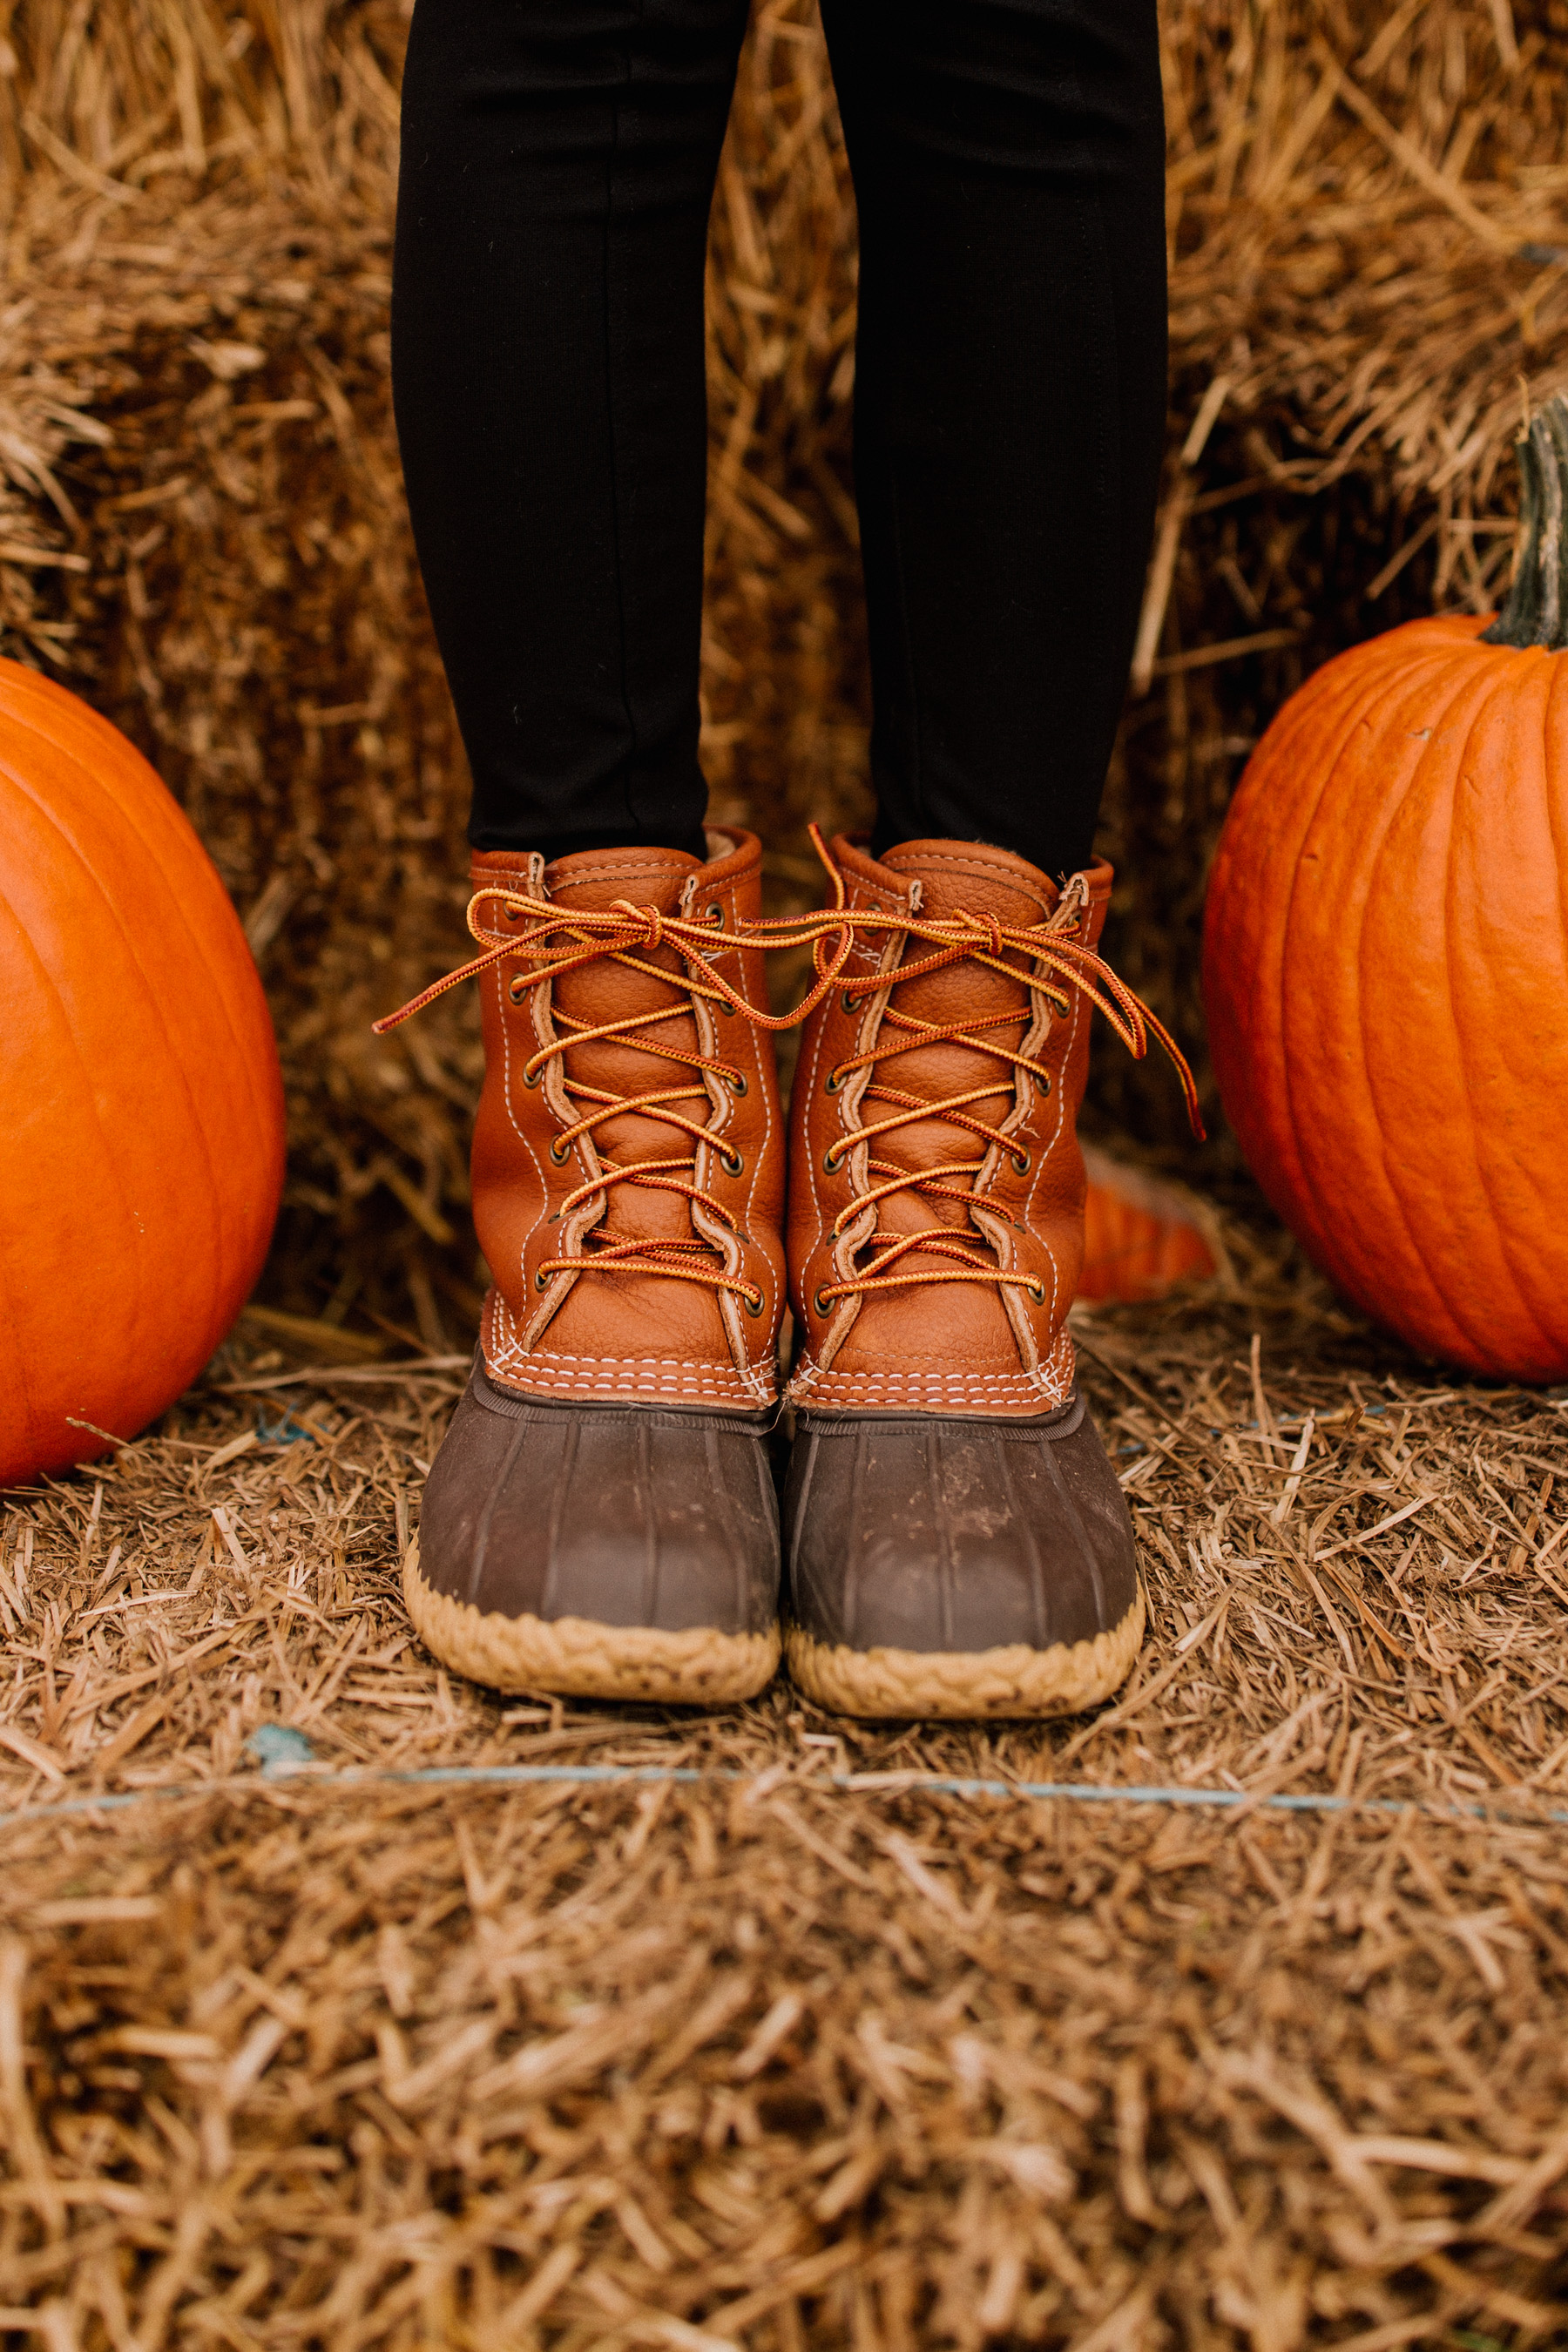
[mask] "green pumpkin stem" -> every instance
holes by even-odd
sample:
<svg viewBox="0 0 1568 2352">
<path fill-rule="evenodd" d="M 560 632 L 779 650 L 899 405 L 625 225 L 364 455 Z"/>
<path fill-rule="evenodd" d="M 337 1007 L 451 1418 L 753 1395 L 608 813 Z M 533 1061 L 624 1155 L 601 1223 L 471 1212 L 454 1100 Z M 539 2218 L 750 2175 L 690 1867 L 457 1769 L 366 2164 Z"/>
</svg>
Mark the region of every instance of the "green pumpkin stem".
<svg viewBox="0 0 1568 2352">
<path fill-rule="evenodd" d="M 1545 404 L 1516 445 L 1521 486 L 1521 531 L 1511 586 L 1499 618 L 1482 635 L 1482 642 L 1522 649 L 1542 646 L 1555 652 L 1568 650 L 1568 399 L 1559 393 Z"/>
</svg>

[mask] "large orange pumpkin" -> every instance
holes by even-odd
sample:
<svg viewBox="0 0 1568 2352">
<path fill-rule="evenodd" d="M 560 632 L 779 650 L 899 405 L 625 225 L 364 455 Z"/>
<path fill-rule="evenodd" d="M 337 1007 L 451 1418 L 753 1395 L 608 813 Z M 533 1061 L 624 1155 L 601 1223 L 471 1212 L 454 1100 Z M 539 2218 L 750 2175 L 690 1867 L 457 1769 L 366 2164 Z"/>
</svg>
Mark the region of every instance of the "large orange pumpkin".
<svg viewBox="0 0 1568 2352">
<path fill-rule="evenodd" d="M 229 1328 L 260 1267 L 278 1211 L 283 1166 L 283 1100 L 275 1042 L 255 966 L 222 883 L 188 822 L 150 766 L 114 728 L 65 691 L 18 665 L 0 661 L 0 1487 L 102 1454 L 108 1437 L 129 1437 L 176 1398 Z"/>
<path fill-rule="evenodd" d="M 1181 1189 L 1130 1164 L 1120 1162 L 1086 1142 L 1082 1147 L 1087 1176 L 1084 1259 L 1076 1297 L 1086 1303 L 1138 1301 L 1163 1296 L 1181 1281 L 1210 1279 L 1221 1271 L 1224 1256 L 1216 1215 Z"/>
<path fill-rule="evenodd" d="M 1568 1375 L 1568 404 L 1555 399 L 1520 444 L 1524 511 L 1513 590 L 1500 621 L 1448 617 L 1403 625 L 1329 662 L 1286 706 L 1256 749 L 1225 827 L 1209 888 L 1203 970 L 1213 1057 L 1226 1112 L 1264 1191 L 1319 1264 L 1352 1299 L 1421 1349 L 1481 1372 L 1538 1381 Z"/>
</svg>

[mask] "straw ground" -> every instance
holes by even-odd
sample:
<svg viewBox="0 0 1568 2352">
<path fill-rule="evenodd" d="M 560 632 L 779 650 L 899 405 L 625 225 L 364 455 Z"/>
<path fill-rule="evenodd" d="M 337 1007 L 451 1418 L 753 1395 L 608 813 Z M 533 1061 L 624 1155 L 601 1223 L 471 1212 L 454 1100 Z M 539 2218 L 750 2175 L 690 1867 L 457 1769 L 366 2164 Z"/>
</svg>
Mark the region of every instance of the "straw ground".
<svg viewBox="0 0 1568 2352">
<path fill-rule="evenodd" d="M 1137 1518 L 1152 1605 L 1150 1643 L 1127 1692 L 1090 1720 L 1032 1728 L 858 1727 L 819 1716 L 781 1683 L 752 1706 L 710 1718 L 501 1699 L 444 1675 L 413 1640 L 396 1591 L 423 1472 L 461 1379 L 455 1364 L 281 1369 L 245 1329 L 165 1423 L 97 1471 L 11 1502 L 0 1557 L 13 1679 L 0 1701 L 6 1929 L 0 1953 L 0 2325 L 58 2347 L 769 2346 L 1195 2345 L 1497 2346 L 1560 2340 L 1568 2306 L 1568 1397 L 1469 1385 L 1404 1360 L 1332 1306 L 1310 1276 L 1231 1235 L 1246 1286 L 1079 1318 L 1086 1376 Z M 934 1789 L 951 1776 L 1240 1792 L 1233 1813 Z M 621 1768 L 592 1784 L 429 1784 L 400 1774 L 493 1765 Z M 304 1735 L 315 1759 L 286 1780 L 262 1775 L 253 1736 L 280 1724 Z M 1289 1815 L 1263 1799 L 1339 1792 L 1346 1811 Z"/>
</svg>

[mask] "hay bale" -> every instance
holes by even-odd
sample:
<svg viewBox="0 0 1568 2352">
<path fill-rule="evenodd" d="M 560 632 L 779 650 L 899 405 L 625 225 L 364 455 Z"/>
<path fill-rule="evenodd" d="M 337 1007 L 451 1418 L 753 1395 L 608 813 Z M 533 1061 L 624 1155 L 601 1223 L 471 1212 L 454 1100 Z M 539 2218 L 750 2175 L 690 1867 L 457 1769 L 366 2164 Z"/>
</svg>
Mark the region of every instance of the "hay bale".
<svg viewBox="0 0 1568 2352">
<path fill-rule="evenodd" d="M 127 728 L 190 809 L 248 921 L 277 1013 L 293 1116 L 290 1189 L 268 1294 L 284 1311 L 406 1335 L 437 1353 L 471 1328 L 480 1276 L 467 1238 L 466 1127 L 479 1068 L 473 1008 L 452 1001 L 379 1046 L 367 1021 L 448 962 L 461 940 L 463 769 L 401 507 L 387 379 L 388 257 L 403 10 L 391 0 L 37 0 L 10 26 L 12 68 L 0 82 L 0 179 L 10 305 L 0 318 L 0 619 L 5 650 L 49 667 Z M 1301 0 L 1168 0 L 1174 397 L 1168 484 L 1140 664 L 1108 798 L 1105 839 L 1122 873 L 1110 933 L 1118 964 L 1195 1049 L 1196 929 L 1208 856 L 1246 749 L 1283 696 L 1327 653 L 1414 610 L 1489 603 L 1509 561 L 1507 450 L 1521 402 L 1567 381 L 1565 0 L 1344 0 L 1324 12 Z M 848 453 L 855 270 L 852 205 L 819 32 L 806 0 L 762 7 L 749 40 L 714 215 L 710 284 L 712 475 L 703 739 L 716 814 L 763 831 L 776 905 L 804 906 L 816 892 L 804 822 L 864 816 L 868 706 Z M 1174 1095 L 1108 1049 L 1099 1055 L 1092 1116 L 1177 1150 Z M 1212 1182 L 1229 1166 L 1223 1147 L 1189 1171 Z"/>
<path fill-rule="evenodd" d="M 1107 937 L 1119 968 L 1187 1042 L 1202 1038 L 1197 949 L 1204 887 L 1218 830 L 1247 751 L 1288 694 L 1331 653 L 1402 620 L 1438 610 L 1488 611 L 1508 578 L 1516 498 L 1509 451 L 1523 410 L 1568 383 L 1568 9 L 1558 0 L 1477 0 L 1473 5 L 1304 5 L 1262 9 L 1190 5 L 1165 9 L 1173 367 L 1170 457 L 1138 667 L 1107 802 L 1105 841 L 1122 877 Z M 1163 1140 L 1194 1173 L 1235 1168 L 1234 1146 L 1193 1162 L 1156 1074 L 1101 1054 L 1094 1084 L 1100 1115 Z"/>
</svg>

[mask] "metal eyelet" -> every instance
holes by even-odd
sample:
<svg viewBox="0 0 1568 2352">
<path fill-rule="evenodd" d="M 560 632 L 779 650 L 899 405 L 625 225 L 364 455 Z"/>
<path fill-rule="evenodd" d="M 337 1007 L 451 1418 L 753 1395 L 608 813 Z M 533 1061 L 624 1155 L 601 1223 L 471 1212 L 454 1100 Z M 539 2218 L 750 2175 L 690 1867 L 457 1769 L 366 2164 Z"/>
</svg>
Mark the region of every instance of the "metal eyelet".
<svg viewBox="0 0 1568 2352">
<path fill-rule="evenodd" d="M 535 1274 L 534 1286 L 537 1291 L 542 1292 L 548 1287 L 552 1277 L 549 1272 L 542 1268 Z"/>
<path fill-rule="evenodd" d="M 823 1157 L 822 1166 L 824 1172 L 831 1176 L 838 1172 L 837 1147 L 830 1145 Z"/>
<path fill-rule="evenodd" d="M 819 1287 L 814 1295 L 813 1303 L 814 1309 L 820 1318 L 826 1318 L 831 1315 L 837 1302 L 827 1297 L 823 1288 Z"/>
<path fill-rule="evenodd" d="M 739 1178 L 744 1171 L 744 1158 L 740 1150 L 720 1144 L 719 1150 L 721 1160 L 727 1173 L 732 1178 Z"/>
<path fill-rule="evenodd" d="M 748 1094 L 748 1082 L 744 1072 L 737 1072 L 727 1076 L 727 1082 L 732 1093 L 739 1098 Z"/>
<path fill-rule="evenodd" d="M 531 1075 L 530 1066 L 525 1064 L 521 1076 L 521 1082 L 526 1088 L 532 1090 L 539 1086 L 542 1073 L 538 1070 L 533 1070 Z"/>
<path fill-rule="evenodd" d="M 521 1004 L 528 992 L 529 982 L 525 975 L 515 975 L 510 982 L 508 991 L 510 1001 L 514 1005 Z"/>
<path fill-rule="evenodd" d="M 1037 1082 L 1041 1097 L 1048 1096 L 1052 1089 L 1052 1080 L 1047 1073 Z"/>
<path fill-rule="evenodd" d="M 742 1294 L 742 1304 L 748 1316 L 754 1319 L 762 1315 L 765 1303 L 764 1296 L 760 1291 L 756 1296 L 754 1304 L 750 1295 Z"/>
<path fill-rule="evenodd" d="M 702 919 L 708 924 L 716 928 L 722 928 L 724 923 L 724 910 L 721 904 L 714 902 L 706 908 Z"/>
<path fill-rule="evenodd" d="M 1032 1164 L 1030 1152 L 1026 1149 L 1012 1151 L 1010 1155 L 1014 1170 L 1020 1175 L 1027 1174 Z"/>
<path fill-rule="evenodd" d="M 841 1008 L 846 1014 L 852 1016 L 858 1009 L 860 1000 L 854 991 L 847 989 L 841 994 Z"/>
<path fill-rule="evenodd" d="M 563 1149 L 558 1149 L 557 1139 L 552 1139 L 549 1145 L 549 1156 L 552 1163 L 557 1166 L 565 1165 L 570 1157 L 571 1151 L 570 1144 Z"/>
<path fill-rule="evenodd" d="M 842 1075 L 837 1067 L 828 1073 L 824 1082 L 824 1092 L 830 1096 L 837 1094 L 843 1083 Z"/>
<path fill-rule="evenodd" d="M 1045 1297 L 1045 1291 L 1043 1284 L 1037 1276 L 1027 1277 L 1026 1287 L 1030 1297 L 1037 1303 L 1043 1303 Z"/>
<path fill-rule="evenodd" d="M 514 925 L 522 919 L 522 910 L 515 907 L 509 906 L 504 908 L 504 919 L 508 922 Z"/>
</svg>

